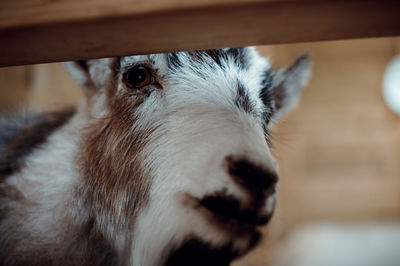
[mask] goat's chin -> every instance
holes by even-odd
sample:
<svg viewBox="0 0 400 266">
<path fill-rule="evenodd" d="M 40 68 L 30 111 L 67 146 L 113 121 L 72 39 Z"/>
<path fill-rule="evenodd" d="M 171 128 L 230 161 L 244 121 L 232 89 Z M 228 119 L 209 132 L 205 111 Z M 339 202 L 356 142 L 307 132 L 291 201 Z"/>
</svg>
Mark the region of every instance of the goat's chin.
<svg viewBox="0 0 400 266">
<path fill-rule="evenodd" d="M 199 237 L 191 236 L 186 237 L 184 241 L 174 247 L 168 247 L 169 251 L 169 254 L 164 265 L 167 266 L 184 266 L 182 265 L 201 266 L 207 265 L 210 266 L 230 266 L 231 261 L 246 254 L 256 246 L 260 239 L 261 235 L 257 230 L 253 229 L 248 231 L 247 237 L 243 238 L 241 237 L 233 239 L 231 242 L 223 245 L 216 245 L 203 240 Z"/>
</svg>

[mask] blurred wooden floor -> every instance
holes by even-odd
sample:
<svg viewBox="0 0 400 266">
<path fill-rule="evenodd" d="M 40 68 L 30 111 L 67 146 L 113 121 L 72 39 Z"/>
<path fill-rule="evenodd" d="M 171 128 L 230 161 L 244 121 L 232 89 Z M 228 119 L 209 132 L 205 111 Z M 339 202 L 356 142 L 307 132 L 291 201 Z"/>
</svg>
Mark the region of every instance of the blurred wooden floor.
<svg viewBox="0 0 400 266">
<path fill-rule="evenodd" d="M 384 104 L 381 94 L 381 84 L 383 72 L 390 59 L 400 51 L 400 38 L 375 39 L 298 44 L 259 47 L 264 55 L 270 55 L 275 66 L 284 66 L 305 50 L 311 52 L 313 63 L 313 74 L 310 84 L 305 90 L 298 109 L 290 115 L 276 128 L 273 141 L 280 166 L 281 178 L 280 193 L 276 214 L 270 226 L 264 229 L 267 234 L 265 241 L 251 254 L 235 264 L 237 266 L 257 266 L 266 265 L 273 257 L 281 241 L 295 228 L 312 222 L 325 221 L 337 222 L 379 220 L 400 220 L 400 118 L 392 113 Z M 47 64 L 22 67 L 4 68 L 0 70 L 0 81 L 2 88 L 0 92 L 0 110 L 4 111 L 21 107 L 43 110 L 56 109 L 78 101 L 82 96 L 79 90 L 59 64 Z"/>
</svg>

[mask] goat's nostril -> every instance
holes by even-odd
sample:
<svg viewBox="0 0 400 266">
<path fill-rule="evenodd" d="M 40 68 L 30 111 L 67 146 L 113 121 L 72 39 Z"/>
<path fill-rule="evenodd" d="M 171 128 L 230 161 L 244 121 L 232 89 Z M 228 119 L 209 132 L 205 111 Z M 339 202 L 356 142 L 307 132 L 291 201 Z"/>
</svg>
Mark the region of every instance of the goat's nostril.
<svg viewBox="0 0 400 266">
<path fill-rule="evenodd" d="M 226 159 L 227 170 L 230 176 L 234 178 L 234 180 L 243 186 L 253 191 L 257 191 L 270 188 L 277 183 L 278 179 L 278 175 L 276 173 L 261 166 L 258 166 L 244 159 L 235 159 L 229 155 Z"/>
</svg>

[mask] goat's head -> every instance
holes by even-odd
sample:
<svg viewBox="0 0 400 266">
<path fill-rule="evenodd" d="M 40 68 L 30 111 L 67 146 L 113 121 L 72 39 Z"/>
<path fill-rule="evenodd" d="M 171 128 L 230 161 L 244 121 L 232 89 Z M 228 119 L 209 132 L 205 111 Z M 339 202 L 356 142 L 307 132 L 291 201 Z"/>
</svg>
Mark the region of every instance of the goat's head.
<svg viewBox="0 0 400 266">
<path fill-rule="evenodd" d="M 268 222 L 274 210 L 278 183 L 277 167 L 269 146 L 268 133 L 270 123 L 292 108 L 298 97 L 301 87 L 306 83 L 309 72 L 309 56 L 301 56 L 288 68 L 273 73 L 265 59 L 261 58 L 253 48 L 241 48 L 135 56 L 75 62 L 68 65 L 76 80 L 85 86 L 88 99 L 87 109 L 90 122 L 82 142 L 81 167 L 86 179 L 91 211 L 96 224 L 113 243 L 116 249 L 135 265 L 228 265 L 231 260 L 245 253 L 254 246 L 260 236 L 255 228 Z"/>
</svg>

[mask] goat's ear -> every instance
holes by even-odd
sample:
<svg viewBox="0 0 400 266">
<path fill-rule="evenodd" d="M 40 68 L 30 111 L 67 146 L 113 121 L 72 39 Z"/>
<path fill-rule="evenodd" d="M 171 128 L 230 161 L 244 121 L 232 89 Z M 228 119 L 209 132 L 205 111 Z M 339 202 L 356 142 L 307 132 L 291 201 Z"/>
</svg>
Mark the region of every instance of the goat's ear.
<svg viewBox="0 0 400 266">
<path fill-rule="evenodd" d="M 77 61 L 65 62 L 64 64 L 66 68 L 72 76 L 75 81 L 84 88 L 84 91 L 87 96 L 90 96 L 96 93 L 104 91 L 108 80 L 109 80 L 111 72 L 110 67 L 110 59 L 96 59 L 94 60 L 81 60 Z"/>
<path fill-rule="evenodd" d="M 77 61 L 65 62 L 64 65 L 75 81 L 84 88 L 85 92 L 85 93 L 94 92 L 95 90 L 95 86 L 90 75 L 88 61 L 84 60 L 81 60 Z"/>
<path fill-rule="evenodd" d="M 271 107 L 273 112 L 272 117 L 274 119 L 278 119 L 288 112 L 295 108 L 299 98 L 302 87 L 307 84 L 311 72 L 310 67 L 311 63 L 309 54 L 303 54 L 294 61 L 289 67 L 280 70 L 274 73 L 269 73 L 270 78 L 262 92 L 261 97 L 266 106 Z"/>
</svg>

